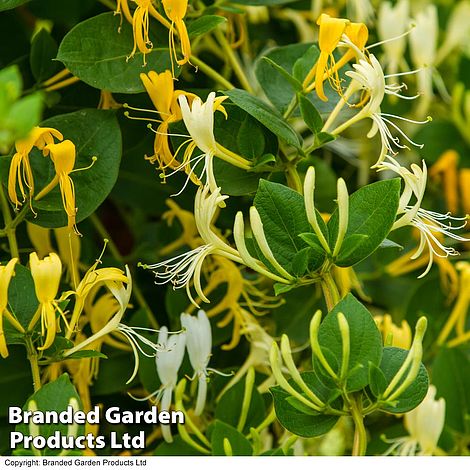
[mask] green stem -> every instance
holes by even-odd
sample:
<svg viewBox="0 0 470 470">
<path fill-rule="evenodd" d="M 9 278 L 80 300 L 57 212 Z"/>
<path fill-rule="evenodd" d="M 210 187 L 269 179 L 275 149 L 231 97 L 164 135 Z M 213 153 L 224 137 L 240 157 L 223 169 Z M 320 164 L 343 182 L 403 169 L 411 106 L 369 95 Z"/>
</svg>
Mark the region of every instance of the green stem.
<svg viewBox="0 0 470 470">
<path fill-rule="evenodd" d="M 288 107 L 283 115 L 284 119 L 288 119 L 292 114 L 295 110 L 298 104 L 298 96 L 296 95 L 294 95 Z"/>
<path fill-rule="evenodd" d="M 2 185 L 0 183 L 0 199 L 1 209 L 3 214 L 5 225 L 4 233 L 5 233 L 8 239 L 11 254 L 12 258 L 19 258 L 19 251 L 17 242 L 16 237 L 16 226 L 13 226 L 13 220 L 10 211 L 10 207 L 8 202 Z"/>
<path fill-rule="evenodd" d="M 215 35 L 223 50 L 229 63 L 243 88 L 250 93 L 253 93 L 253 90 L 249 81 L 237 57 L 234 52 L 223 33 L 220 29 L 215 31 Z"/>
<path fill-rule="evenodd" d="M 116 245 L 112 239 L 109 233 L 96 214 L 95 213 L 90 216 L 90 220 L 101 237 L 108 240 L 108 245 L 111 253 L 116 260 L 121 263 L 125 263 L 124 262 L 123 258 L 118 249 Z M 147 316 L 148 320 L 150 324 L 153 328 L 158 329 L 159 325 L 154 316 L 139 287 L 134 278 L 133 280 L 132 292 L 136 300 L 139 305 L 145 312 Z"/>
<path fill-rule="evenodd" d="M 363 456 L 366 454 L 367 444 L 367 437 L 366 430 L 364 424 L 364 418 L 362 412 L 362 408 L 360 398 L 352 398 L 350 402 L 350 408 L 351 414 L 355 427 L 354 440 L 353 445 L 352 456 Z"/>
<path fill-rule="evenodd" d="M 37 352 L 29 335 L 25 335 L 25 340 L 28 360 L 30 363 L 33 381 L 34 392 L 36 392 L 41 388 L 40 369 L 39 371 L 38 357 Z"/>
<path fill-rule="evenodd" d="M 199 69 L 206 75 L 211 78 L 215 81 L 219 83 L 223 88 L 230 90 L 236 87 L 229 81 L 207 64 L 195 56 L 190 56 L 190 62 Z"/>
<path fill-rule="evenodd" d="M 329 313 L 340 300 L 340 296 L 337 287 L 333 278 L 330 272 L 326 272 L 323 276 L 321 280 L 321 285 L 327 306 L 328 311 Z"/>
</svg>

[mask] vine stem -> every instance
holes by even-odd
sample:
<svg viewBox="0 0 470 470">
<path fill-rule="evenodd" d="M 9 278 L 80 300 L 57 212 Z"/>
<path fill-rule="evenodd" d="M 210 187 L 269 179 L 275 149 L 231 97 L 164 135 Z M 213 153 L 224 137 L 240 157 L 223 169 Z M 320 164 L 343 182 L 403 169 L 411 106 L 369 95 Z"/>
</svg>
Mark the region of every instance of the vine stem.
<svg viewBox="0 0 470 470">
<path fill-rule="evenodd" d="M 123 258 L 118 249 L 107 230 L 101 221 L 95 213 L 90 216 L 91 222 L 101 237 L 108 240 L 108 245 L 112 255 L 115 259 L 121 263 L 125 263 L 124 262 Z M 159 325 L 154 316 L 140 289 L 134 279 L 133 281 L 132 292 L 139 305 L 145 312 L 147 316 L 148 320 L 150 324 L 153 328 L 158 329 Z"/>
<path fill-rule="evenodd" d="M 340 296 L 335 282 L 330 272 L 326 272 L 323 276 L 321 280 L 321 285 L 328 311 L 329 313 L 333 309 L 336 304 L 340 301 Z"/>
<path fill-rule="evenodd" d="M 13 225 L 13 220 L 10 211 L 10 207 L 8 202 L 2 185 L 0 183 L 0 202 L 4 219 L 5 225 L 5 229 L 4 231 L 8 239 L 11 254 L 12 258 L 19 258 L 19 251 L 17 242 L 16 237 L 16 226 Z"/>
<path fill-rule="evenodd" d="M 350 408 L 351 414 L 355 427 L 353 446 L 352 453 L 353 456 L 363 456 L 366 454 L 367 444 L 367 437 L 366 430 L 364 424 L 364 419 L 362 411 L 362 407 L 358 399 L 354 398 L 350 402 Z"/>
<path fill-rule="evenodd" d="M 38 357 L 37 352 L 29 335 L 25 335 L 25 340 L 27 353 L 27 357 L 30 364 L 32 375 L 34 392 L 36 392 L 41 388 L 40 369 L 39 371 Z"/>
<path fill-rule="evenodd" d="M 253 90 L 249 81 L 237 57 L 234 52 L 223 33 L 219 28 L 215 33 L 215 35 L 221 46 L 225 54 L 227 59 L 231 66 L 234 72 L 244 89 L 250 93 L 253 93 Z"/>
<path fill-rule="evenodd" d="M 206 75 L 214 80 L 224 87 L 224 88 L 229 90 L 235 88 L 233 84 L 220 74 L 207 64 L 195 56 L 190 56 L 190 63 L 197 67 L 199 69 Z"/>
</svg>

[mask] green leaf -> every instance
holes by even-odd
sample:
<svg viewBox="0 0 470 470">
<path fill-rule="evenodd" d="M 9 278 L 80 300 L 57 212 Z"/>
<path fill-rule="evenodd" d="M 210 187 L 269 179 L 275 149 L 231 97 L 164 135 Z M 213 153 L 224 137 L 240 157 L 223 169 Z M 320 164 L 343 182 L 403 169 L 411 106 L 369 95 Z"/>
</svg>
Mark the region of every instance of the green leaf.
<svg viewBox="0 0 470 470">
<path fill-rule="evenodd" d="M 299 193 L 281 184 L 271 182 L 264 180 L 260 180 L 259 187 L 254 200 L 254 204 L 260 215 L 267 241 L 276 259 L 288 272 L 291 268 L 292 261 L 297 253 L 307 246 L 305 242 L 297 235 L 312 230 L 306 216 L 303 198 Z"/>
<path fill-rule="evenodd" d="M 266 147 L 265 136 L 262 129 L 254 118 L 247 114 L 243 120 L 238 131 L 237 138 L 238 149 L 240 150 L 241 155 L 251 160 L 262 156 Z"/>
<path fill-rule="evenodd" d="M 285 391 L 279 386 L 270 388 L 270 391 L 273 396 L 275 409 L 277 418 L 284 428 L 296 435 L 307 438 L 319 436 L 327 433 L 335 425 L 339 418 L 335 415 L 319 414 L 315 414 L 314 410 L 306 411 L 300 402 L 293 402 L 292 396 Z M 330 393 L 319 380 L 313 372 L 305 372 L 301 374 L 302 378 L 310 389 L 314 391 L 320 399 L 326 401 Z M 298 386 L 290 379 L 289 383 L 298 390 Z"/>
<path fill-rule="evenodd" d="M 101 358 L 106 359 L 109 357 L 104 354 L 98 351 L 92 350 L 82 350 L 74 353 L 68 356 L 67 355 L 67 360 L 70 359 L 95 358 Z"/>
<path fill-rule="evenodd" d="M 359 189 L 349 197 L 349 217 L 347 230 L 342 247 L 334 264 L 342 267 L 351 266 L 366 258 L 377 249 L 388 234 L 395 220 L 400 194 L 400 180 L 396 178 L 370 184 Z M 330 247 L 334 246 L 338 233 L 339 212 L 335 210 L 328 223 Z"/>
<path fill-rule="evenodd" d="M 411 385 L 399 396 L 394 405 L 383 405 L 380 409 L 393 413 L 404 413 L 410 411 L 420 404 L 426 395 L 429 384 L 428 374 L 423 364 L 421 364 L 417 377 Z M 385 376 L 387 385 L 390 383 L 406 359 L 409 352 L 410 351 L 394 347 L 387 347 L 383 349 L 383 354 L 380 368 Z M 403 379 L 397 384 L 400 385 L 406 377 L 406 372 Z"/>
<path fill-rule="evenodd" d="M 242 408 L 246 381 L 242 380 L 227 390 L 218 401 L 215 413 L 215 418 L 225 423 L 237 428 Z M 262 422 L 265 417 L 265 402 L 255 386 L 252 392 L 250 406 L 248 412 L 247 419 L 242 431 L 243 435 L 249 432 L 250 427 L 256 427 Z"/>
<path fill-rule="evenodd" d="M 339 374 L 339 365 L 342 361 L 342 349 L 343 345 L 338 320 L 338 313 L 343 313 L 349 325 L 350 341 L 350 352 L 346 388 L 349 392 L 360 390 L 368 384 L 369 378 L 369 363 L 379 366 L 382 355 L 382 339 L 380 333 L 372 316 L 369 312 L 351 293 L 344 297 L 325 318 L 319 328 L 318 340 L 321 347 L 328 349 L 337 361 L 330 366 Z M 319 361 L 315 360 L 315 365 Z"/>
<path fill-rule="evenodd" d="M 372 393 L 375 397 L 380 397 L 386 389 L 387 385 L 387 381 L 384 374 L 379 367 L 372 363 L 369 363 L 369 386 Z"/>
<path fill-rule="evenodd" d="M 118 93 L 138 93 L 145 90 L 139 75 L 151 71 L 162 72 L 172 67 L 168 48 L 164 47 L 154 48 L 152 52 L 146 55 L 147 66 L 143 66 L 142 52 L 137 51 L 134 57 L 127 60 L 134 45 L 132 27 L 127 21 L 121 21 L 119 16 L 111 12 L 95 16 L 80 23 L 67 33 L 60 45 L 57 58 L 76 76 L 89 85 L 96 88 Z M 162 38 L 151 37 L 154 44 L 162 44 Z M 121 32 L 117 31 L 121 24 Z"/>
<path fill-rule="evenodd" d="M 15 264 L 15 273 L 10 282 L 8 292 L 8 303 L 10 311 L 24 328 L 28 328 L 30 322 L 38 308 L 39 304 L 38 300 L 36 296 L 34 282 L 30 270 L 19 264 Z"/>
<path fill-rule="evenodd" d="M 261 59 L 265 61 L 267 63 L 278 73 L 290 84 L 293 90 L 298 92 L 302 90 L 302 84 L 285 70 L 285 69 L 268 57 L 262 57 Z"/>
<path fill-rule="evenodd" d="M 23 411 L 27 411 L 31 400 L 35 400 L 38 410 L 43 412 L 50 411 L 54 411 L 61 412 L 66 410 L 72 397 L 76 399 L 81 409 L 81 400 L 75 388 L 70 381 L 68 374 L 63 374 L 57 379 L 46 384 L 29 398 L 23 407 Z M 39 424 L 39 434 L 46 438 L 53 435 L 57 431 L 63 435 L 67 435 L 69 425 L 65 424 Z M 30 435 L 29 424 L 18 424 L 15 429 L 25 435 Z M 46 448 L 40 451 L 42 455 L 58 455 L 63 449 L 50 449 Z M 84 433 L 84 425 L 77 425 L 76 435 L 80 435 Z M 28 450 L 28 453 L 32 454 L 32 450 Z"/>
<path fill-rule="evenodd" d="M 117 179 L 121 155 L 121 133 L 114 112 L 91 109 L 85 109 L 73 113 L 55 116 L 43 122 L 42 126 L 56 128 L 64 135 L 64 139 L 69 139 L 75 144 L 77 154 L 74 168 L 84 168 L 90 165 L 93 155 L 98 158 L 92 167 L 86 170 L 74 172 L 71 176 L 75 190 L 78 223 L 94 212 L 110 193 Z M 29 214 L 28 218 L 32 223 L 46 227 L 61 227 L 67 225 L 67 219 L 58 185 L 51 192 L 38 202 L 33 202 L 33 206 L 38 215 Z M 52 180 L 55 175 L 55 171 L 52 163 L 49 158 L 44 158 L 39 150 L 34 149 L 30 154 L 30 159 L 35 179 L 36 194 Z M 0 170 L 5 171 L 4 183 L 6 184 L 8 173 L 6 169 L 10 163 L 11 157 L 0 157 Z"/>
<path fill-rule="evenodd" d="M 305 123 L 312 132 L 313 134 L 317 135 L 321 130 L 323 126 L 323 121 L 320 114 L 315 107 L 312 102 L 305 97 L 300 95 L 299 97 L 299 101 L 302 118 L 304 119 Z"/>
<path fill-rule="evenodd" d="M 230 444 L 233 456 L 250 456 L 253 454 L 253 450 L 248 440 L 238 431 L 233 427 L 216 419 L 214 422 L 214 426 L 212 430 L 211 441 L 212 451 L 212 455 L 217 456 L 225 456 L 226 454 L 224 448 L 224 439 L 227 439 Z"/>
<path fill-rule="evenodd" d="M 299 149 L 301 145 L 297 134 L 282 116 L 260 99 L 243 90 L 238 89 L 234 89 L 223 92 L 237 105 L 260 122 L 283 141 Z"/>
<path fill-rule="evenodd" d="M 400 251 L 404 249 L 405 248 L 401 245 L 393 241 L 388 239 L 384 239 L 379 246 L 379 249 L 387 249 L 392 248 L 400 250 Z"/>
<path fill-rule="evenodd" d="M 298 81 L 303 83 L 307 75 L 317 61 L 319 56 L 319 50 L 316 44 L 309 47 L 303 54 L 302 56 L 298 58 L 294 64 L 292 71 L 294 76 Z"/>
<path fill-rule="evenodd" d="M 434 362 L 432 369 L 432 380 L 437 390 L 437 397 L 444 397 L 446 402 L 446 425 L 459 433 L 466 434 L 470 433 L 470 422 L 468 418 L 470 415 L 470 363 L 468 357 L 461 350 L 454 348 L 444 348 L 439 350 Z"/>
<path fill-rule="evenodd" d="M 31 44 L 30 61 L 31 70 L 37 82 L 39 83 L 50 77 L 59 70 L 59 64 L 54 60 L 57 54 L 58 47 L 55 41 L 47 30 L 41 29 L 34 37 Z"/>
<path fill-rule="evenodd" d="M 214 29 L 221 24 L 227 21 L 225 17 L 217 15 L 205 15 L 189 23 L 187 27 L 188 34 L 190 39 L 192 39 L 196 37 L 206 33 Z"/>
<path fill-rule="evenodd" d="M 0 3 L 0 12 L 16 8 L 16 7 L 25 4 L 32 0 L 2 0 Z"/>
<path fill-rule="evenodd" d="M 274 74 L 272 68 L 269 62 L 265 60 L 266 58 L 283 68 L 288 76 L 291 77 L 295 62 L 311 47 L 307 44 L 293 44 L 285 46 L 273 48 L 265 52 L 255 63 L 255 74 L 264 92 L 276 109 L 283 113 L 287 109 L 295 94 L 295 92 L 289 79 L 283 74 Z"/>
<path fill-rule="evenodd" d="M 291 284 L 289 284 L 275 283 L 273 286 L 274 292 L 276 296 L 278 296 L 284 293 L 286 293 L 290 291 L 295 288 L 295 286 Z"/>
</svg>

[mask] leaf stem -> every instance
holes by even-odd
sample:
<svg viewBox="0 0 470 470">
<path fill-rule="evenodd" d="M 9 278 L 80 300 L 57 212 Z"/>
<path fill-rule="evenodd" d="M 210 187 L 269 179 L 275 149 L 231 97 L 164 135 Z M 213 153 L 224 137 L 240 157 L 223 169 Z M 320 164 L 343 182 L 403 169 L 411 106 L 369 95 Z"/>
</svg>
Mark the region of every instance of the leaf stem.
<svg viewBox="0 0 470 470">
<path fill-rule="evenodd" d="M 37 392 L 41 387 L 41 383 L 39 366 L 38 361 L 38 356 L 30 335 L 25 335 L 25 341 L 27 353 L 27 357 L 30 364 L 32 375 L 34 392 Z"/>
<path fill-rule="evenodd" d="M 367 444 L 367 437 L 366 430 L 364 424 L 364 418 L 362 412 L 362 408 L 360 398 L 352 398 L 350 401 L 350 408 L 351 414 L 355 427 L 353 446 L 352 453 L 353 456 L 363 456 L 366 454 Z"/>
<path fill-rule="evenodd" d="M 250 93 L 253 93 L 253 89 L 241 65 L 239 60 L 231 47 L 223 33 L 220 29 L 215 30 L 215 35 L 223 50 L 229 63 L 243 88 Z"/>
<path fill-rule="evenodd" d="M 190 56 L 190 62 L 203 72 L 203 73 L 217 82 L 225 88 L 229 90 L 235 88 L 233 84 L 225 78 L 219 73 L 207 64 L 195 56 Z"/>
</svg>

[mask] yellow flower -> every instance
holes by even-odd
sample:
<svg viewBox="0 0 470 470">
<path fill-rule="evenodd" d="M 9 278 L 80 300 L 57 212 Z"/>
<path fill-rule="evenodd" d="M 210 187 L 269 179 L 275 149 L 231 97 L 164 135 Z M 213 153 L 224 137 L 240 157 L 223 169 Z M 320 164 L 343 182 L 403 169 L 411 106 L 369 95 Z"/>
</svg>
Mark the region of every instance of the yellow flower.
<svg viewBox="0 0 470 470">
<path fill-rule="evenodd" d="M 47 145 L 54 144 L 54 138 L 60 140 L 64 139 L 62 135 L 57 129 L 49 128 L 34 127 L 26 138 L 18 141 L 15 144 L 16 153 L 13 155 L 9 171 L 8 186 L 8 193 L 11 201 L 15 204 L 17 209 L 26 199 L 26 187 L 29 191 L 30 199 L 34 193 L 34 180 L 29 157 L 29 155 L 34 146 L 43 151 L 44 156 L 48 155 Z M 16 190 L 17 182 L 23 199 L 22 203 L 19 201 Z"/>
<path fill-rule="evenodd" d="M 459 154 L 454 150 L 451 149 L 444 152 L 429 170 L 429 178 L 436 180 L 441 180 L 447 207 L 450 212 L 455 213 L 458 211 L 458 168 Z"/>
<path fill-rule="evenodd" d="M 470 214 L 470 168 L 463 168 L 460 170 L 459 177 L 462 206 L 466 214 Z"/>
<path fill-rule="evenodd" d="M 149 37 L 149 9 L 152 5 L 151 0 L 133 0 L 137 4 L 137 8 L 134 11 L 132 18 L 132 22 L 134 41 L 133 49 L 127 59 L 133 58 L 138 48 L 138 50 L 143 54 L 143 65 L 146 66 L 146 55 L 152 51 L 153 45 Z M 124 1 L 123 4 L 127 2 Z"/>
<path fill-rule="evenodd" d="M 315 65 L 307 75 L 303 83 L 305 91 L 309 92 L 315 88 L 318 97 L 324 101 L 328 101 L 323 89 L 323 83 L 327 78 L 335 90 L 341 94 L 341 85 L 338 70 L 350 60 L 355 57 L 357 50 L 362 51 L 368 39 L 368 30 L 365 24 L 361 23 L 350 23 L 348 19 L 333 18 L 324 13 L 316 20 L 319 27 L 319 38 L 318 42 L 320 50 L 320 55 Z M 348 48 L 345 54 L 336 63 L 333 53 L 338 45 L 347 46 Z"/>
<path fill-rule="evenodd" d="M 378 327 L 382 334 L 385 346 L 392 346 L 404 349 L 410 349 L 412 341 L 412 332 L 408 323 L 403 319 L 400 326 L 396 325 L 389 314 L 384 314 L 386 315 L 375 316 L 374 319 Z"/>
<path fill-rule="evenodd" d="M 9 320 L 12 318 L 18 323 L 11 314 L 7 311 L 8 299 L 8 290 L 11 279 L 14 275 L 14 268 L 19 258 L 13 258 L 8 262 L 6 266 L 0 266 L 0 354 L 4 359 L 9 355 L 3 328 L 3 320 L 4 314 Z M 14 325 L 17 329 L 17 325 Z"/>
<path fill-rule="evenodd" d="M 191 55 L 191 46 L 186 26 L 183 19 L 186 14 L 188 4 L 188 0 L 161 0 L 167 17 L 171 20 L 171 26 L 169 35 L 170 53 L 172 60 L 175 59 L 178 65 L 182 65 L 188 62 Z M 174 33 L 174 29 L 175 25 L 180 40 L 181 52 L 183 57 L 182 59 L 178 59 L 175 46 Z"/>
<path fill-rule="evenodd" d="M 147 74 L 141 72 L 140 77 L 151 100 L 160 116 L 160 120 L 153 122 L 158 122 L 159 126 L 155 132 L 154 149 L 154 155 L 146 158 L 152 163 L 158 162 L 160 170 L 164 173 L 166 168 L 176 169 L 180 164 L 170 148 L 168 131 L 170 124 L 180 121 L 182 118 L 181 110 L 177 98 L 181 95 L 185 95 L 191 100 L 196 95 L 182 91 L 174 89 L 174 81 L 170 70 L 164 72 L 158 73 L 151 71 Z"/>
<path fill-rule="evenodd" d="M 57 252 L 67 270 L 67 280 L 75 285 L 78 278 L 78 266 L 81 248 L 80 239 L 75 233 L 69 231 L 67 227 L 52 229 L 46 228 L 27 222 L 26 223 L 27 233 L 34 248 L 39 257 L 42 258 L 52 252 Z M 53 248 L 51 240 L 51 232 L 54 233 L 57 246 L 57 250 Z"/>
<path fill-rule="evenodd" d="M 51 159 L 54 164 L 56 175 L 48 186 L 50 189 L 58 183 L 59 184 L 63 205 L 68 217 L 68 228 L 75 231 L 76 235 L 80 235 L 76 226 L 76 217 L 77 209 L 75 205 L 75 191 L 73 181 L 69 175 L 73 170 L 75 164 L 76 154 L 75 145 L 70 140 L 66 140 L 60 143 L 48 145 L 47 148 L 50 152 Z"/>
<path fill-rule="evenodd" d="M 55 301 L 58 292 L 62 270 L 62 264 L 58 254 L 52 253 L 40 261 L 36 252 L 30 253 L 30 266 L 31 272 L 34 282 L 36 295 L 39 302 L 39 306 L 37 311 L 30 323 L 29 328 L 31 330 L 40 316 L 41 320 L 41 333 L 43 337 L 46 331 L 46 338 L 43 345 L 37 349 L 44 350 L 50 347 L 54 341 L 57 329 L 56 309 L 59 310 L 57 303 Z"/>
</svg>

